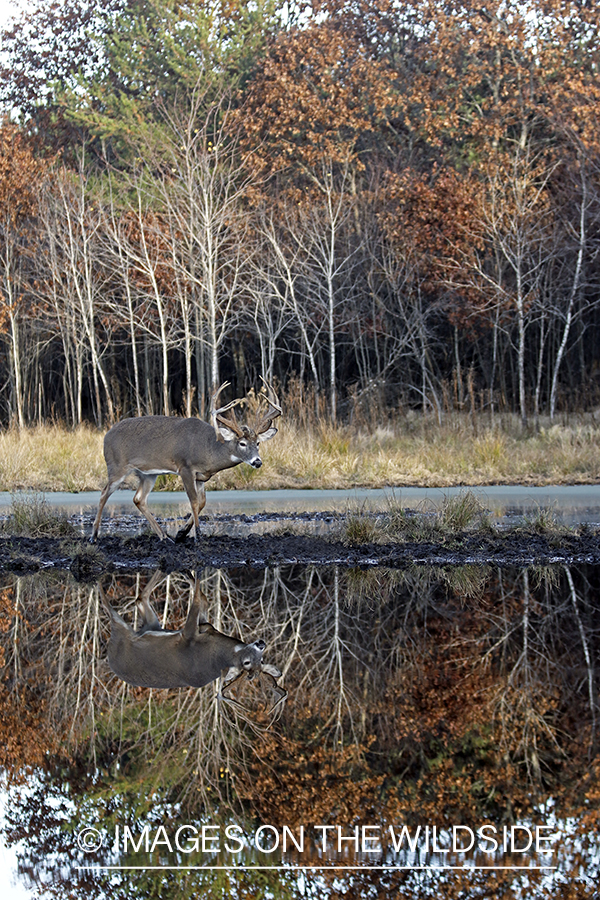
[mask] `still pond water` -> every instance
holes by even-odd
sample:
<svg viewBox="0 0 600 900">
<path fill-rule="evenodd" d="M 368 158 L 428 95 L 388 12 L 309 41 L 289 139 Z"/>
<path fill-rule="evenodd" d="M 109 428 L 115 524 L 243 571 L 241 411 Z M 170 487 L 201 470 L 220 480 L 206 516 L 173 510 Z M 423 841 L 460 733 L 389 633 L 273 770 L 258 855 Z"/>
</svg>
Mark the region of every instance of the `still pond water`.
<svg viewBox="0 0 600 900">
<path fill-rule="evenodd" d="M 600 524 L 600 485 L 555 485 L 543 486 L 517 485 L 489 485 L 481 487 L 457 487 L 435 488 L 410 487 L 375 489 L 327 490 L 220 491 L 208 489 L 206 513 L 220 515 L 254 515 L 260 513 L 297 513 L 328 510 L 387 509 L 390 499 L 406 508 L 428 511 L 439 508 L 446 497 L 453 497 L 468 490 L 477 496 L 482 506 L 488 510 L 492 520 L 508 524 L 543 509 L 552 510 L 561 522 L 568 525 L 580 523 Z M 44 495 L 46 502 L 72 516 L 78 516 L 84 528 L 89 529 L 97 508 L 100 492 L 84 492 L 76 493 L 55 492 Z M 185 492 L 153 491 L 148 500 L 158 516 L 187 516 L 190 507 Z M 133 490 L 118 490 L 109 498 L 102 528 L 110 527 L 111 516 L 116 518 L 115 527 L 121 526 L 120 517 L 134 514 L 133 527 L 143 521 L 132 505 Z M 11 493 L 0 492 L 0 516 L 7 513 L 14 499 Z"/>
<path fill-rule="evenodd" d="M 61 573 L 33 578 L 6 575 L 0 585 L 0 658 L 3 666 L 0 706 L 4 863 L 0 877 L 4 899 L 21 898 L 438 897 L 594 897 L 599 874 L 600 768 L 598 754 L 599 569 L 591 567 L 510 570 L 487 567 L 359 571 L 288 566 L 259 571 L 207 570 L 191 575 L 109 577 L 84 585 Z M 248 677 L 240 660 L 256 640 L 266 642 L 254 646 Z M 191 642 L 157 631 L 185 628 Z M 206 686 L 179 686 L 183 671 L 195 673 L 189 679 Z M 232 683 L 214 680 L 223 667 Z M 137 638 L 132 631 L 145 625 L 151 629 Z"/>
</svg>

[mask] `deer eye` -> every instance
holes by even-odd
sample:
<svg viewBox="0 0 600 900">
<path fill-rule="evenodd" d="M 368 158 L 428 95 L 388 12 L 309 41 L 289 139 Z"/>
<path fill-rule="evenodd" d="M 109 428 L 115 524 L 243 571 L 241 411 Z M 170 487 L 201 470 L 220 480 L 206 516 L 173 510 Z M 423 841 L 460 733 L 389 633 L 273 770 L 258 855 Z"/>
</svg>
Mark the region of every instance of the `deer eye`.
<svg viewBox="0 0 600 900">
<path fill-rule="evenodd" d="M 240 440 L 238 445 L 241 447 L 245 448 L 247 445 L 247 441 L 245 440 Z"/>
<path fill-rule="evenodd" d="M 252 661 L 249 659 L 245 659 L 242 664 L 245 669 L 250 669 L 252 664 Z"/>
</svg>

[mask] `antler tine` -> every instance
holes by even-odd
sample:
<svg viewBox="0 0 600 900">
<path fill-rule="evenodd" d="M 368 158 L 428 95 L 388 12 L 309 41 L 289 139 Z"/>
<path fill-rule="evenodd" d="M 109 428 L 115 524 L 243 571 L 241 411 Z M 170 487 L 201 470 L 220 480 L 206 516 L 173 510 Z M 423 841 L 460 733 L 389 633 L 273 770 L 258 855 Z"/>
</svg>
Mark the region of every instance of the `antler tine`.
<svg viewBox="0 0 600 900">
<path fill-rule="evenodd" d="M 233 697 L 227 695 L 226 692 L 241 679 L 245 676 L 249 675 L 244 669 L 228 681 L 224 682 L 218 694 L 218 698 L 247 713 L 249 708 L 238 700 Z"/>
<path fill-rule="evenodd" d="M 288 696 L 288 692 L 278 686 L 276 692 L 280 694 L 280 697 L 268 712 L 269 716 L 273 716 L 273 715 L 278 708 L 283 706 Z"/>
<path fill-rule="evenodd" d="M 261 374 L 260 378 L 263 382 L 266 391 L 265 395 L 268 401 L 275 411 L 277 411 L 278 415 L 282 415 L 282 409 L 279 403 L 278 397 L 271 383 L 267 382 L 265 378 Z"/>
<path fill-rule="evenodd" d="M 215 407 L 216 401 L 220 393 L 226 388 L 230 386 L 230 382 L 226 381 L 220 385 L 218 389 L 213 393 L 211 403 L 211 414 L 214 416 L 222 413 L 236 406 L 245 402 L 245 398 L 237 398 L 224 406 L 217 409 Z"/>
<path fill-rule="evenodd" d="M 274 419 L 282 415 L 282 409 L 275 391 L 272 385 L 261 375 L 260 377 L 264 386 L 264 392 L 261 396 L 269 403 L 269 410 L 259 419 L 257 411 L 256 424 L 256 432 L 258 434 L 268 429 Z"/>
<path fill-rule="evenodd" d="M 272 674 L 263 671 L 261 674 L 270 678 L 273 683 L 275 691 L 279 698 L 267 713 L 271 716 L 276 709 L 284 704 L 288 696 L 288 691 L 281 687 L 277 682 L 276 678 Z"/>
<path fill-rule="evenodd" d="M 241 670 L 234 676 L 228 681 L 224 681 L 220 693 L 224 696 L 224 692 L 232 686 L 246 674 L 245 670 Z"/>
<path fill-rule="evenodd" d="M 211 419 L 214 430 L 218 440 L 221 440 L 218 427 L 219 422 L 237 433 L 241 438 L 242 432 L 233 414 L 231 418 L 226 418 L 222 414 L 245 402 L 245 398 L 237 398 L 224 406 L 217 409 L 216 404 L 217 399 L 221 392 L 231 384 L 227 380 L 213 393 L 211 401 Z"/>
<path fill-rule="evenodd" d="M 218 696 L 221 699 L 247 713 L 251 709 L 231 696 L 227 696 L 226 692 L 245 675 L 248 675 L 244 670 L 236 675 L 227 682 L 223 684 Z M 277 682 L 276 678 L 270 673 L 262 671 L 260 675 L 265 676 L 271 680 L 273 684 L 275 692 L 278 698 L 272 707 L 267 711 L 269 716 L 273 716 L 274 712 L 285 703 L 288 696 L 288 691 L 281 687 Z"/>
</svg>

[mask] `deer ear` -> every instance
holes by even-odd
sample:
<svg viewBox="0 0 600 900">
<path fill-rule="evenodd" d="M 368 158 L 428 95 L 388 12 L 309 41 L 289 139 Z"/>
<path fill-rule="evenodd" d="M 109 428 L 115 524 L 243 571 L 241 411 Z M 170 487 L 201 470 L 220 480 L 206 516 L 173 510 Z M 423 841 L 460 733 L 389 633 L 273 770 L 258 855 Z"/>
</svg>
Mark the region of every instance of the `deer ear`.
<svg viewBox="0 0 600 900">
<path fill-rule="evenodd" d="M 281 677 L 282 675 L 281 671 L 275 666 L 264 662 L 261 666 L 261 671 L 271 676 L 276 679 Z"/>
<path fill-rule="evenodd" d="M 263 432 L 258 435 L 260 442 L 262 442 L 271 439 L 277 433 L 278 429 L 274 427 L 271 427 L 264 432 Z"/>
<path fill-rule="evenodd" d="M 237 436 L 234 431 L 221 424 L 219 424 L 218 428 L 220 436 L 226 441 L 236 440 Z"/>
<path fill-rule="evenodd" d="M 223 680 L 223 687 L 227 687 L 229 684 L 231 682 L 237 678 L 241 671 L 239 667 L 233 666 L 228 669 L 228 670 Z"/>
</svg>

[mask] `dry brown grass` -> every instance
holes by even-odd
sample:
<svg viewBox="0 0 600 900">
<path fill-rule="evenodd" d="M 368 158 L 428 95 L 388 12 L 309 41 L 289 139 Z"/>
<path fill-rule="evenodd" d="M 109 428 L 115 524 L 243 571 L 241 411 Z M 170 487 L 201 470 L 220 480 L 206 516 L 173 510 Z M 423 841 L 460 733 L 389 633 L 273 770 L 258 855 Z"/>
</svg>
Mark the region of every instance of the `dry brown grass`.
<svg viewBox="0 0 600 900">
<path fill-rule="evenodd" d="M 219 475 L 219 485 L 230 487 L 274 488 L 279 487 L 310 488 L 336 488 L 402 486 L 406 485 L 443 486 L 512 483 L 534 484 L 593 483 L 600 479 L 600 428 L 591 421 L 566 426 L 558 425 L 526 435 L 520 434 L 516 423 L 508 422 L 503 430 L 479 427 L 476 435 L 468 419 L 455 417 L 451 423 L 440 426 L 431 422 L 398 420 L 395 424 L 373 429 L 322 426 L 305 432 L 294 423 L 283 422 L 278 436 L 263 448 L 264 466 L 260 471 L 235 469 Z"/>
<path fill-rule="evenodd" d="M 0 433 L 0 490 L 7 491 L 29 490 L 42 491 L 79 491 L 100 489 L 106 478 L 106 470 L 102 450 L 103 434 L 87 425 L 70 431 L 60 425 L 42 425 L 20 431 L 13 429 Z"/>
<path fill-rule="evenodd" d="M 244 465 L 222 472 L 210 481 L 210 489 L 343 488 L 415 485 L 438 486 L 523 483 L 527 484 L 594 483 L 600 479 L 600 429 L 591 416 L 573 418 L 569 424 L 542 427 L 538 432 L 521 433 L 516 420 L 505 418 L 501 427 L 491 428 L 480 421 L 476 433 L 468 416 L 451 415 L 443 425 L 415 415 L 399 417 L 394 423 L 369 428 L 366 424 L 333 427 L 324 419 L 316 425 L 312 415 L 303 423 L 289 413 L 281 421 L 279 435 L 261 447 L 265 465 L 258 471 Z M 0 434 L 0 490 L 71 491 L 98 490 L 103 486 L 106 475 L 102 451 L 103 434 L 88 426 L 72 430 L 56 425 L 46 425 L 21 431 L 10 430 Z M 182 489 L 179 478 L 165 477 L 162 489 Z"/>
</svg>

